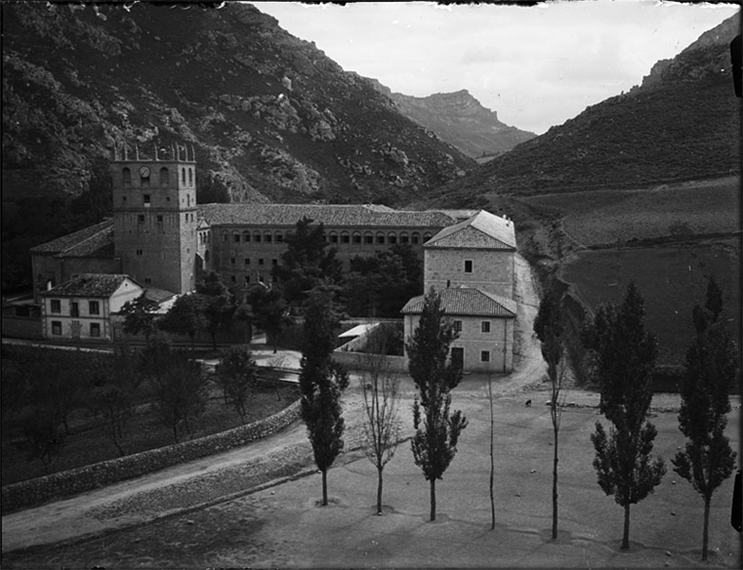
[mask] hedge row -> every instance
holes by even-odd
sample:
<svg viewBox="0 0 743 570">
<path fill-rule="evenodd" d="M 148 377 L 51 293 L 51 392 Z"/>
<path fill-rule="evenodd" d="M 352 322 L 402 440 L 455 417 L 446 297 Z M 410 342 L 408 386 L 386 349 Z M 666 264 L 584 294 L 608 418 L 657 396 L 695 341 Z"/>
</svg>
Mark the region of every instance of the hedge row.
<svg viewBox="0 0 743 570">
<path fill-rule="evenodd" d="M 273 415 L 250 424 L 205 437 L 90 465 L 25 481 L 2 487 L 2 515 L 22 509 L 38 505 L 57 498 L 77 494 L 153 472 L 170 466 L 204 457 L 234 448 L 275 433 L 289 425 L 299 418 L 299 400 Z"/>
</svg>

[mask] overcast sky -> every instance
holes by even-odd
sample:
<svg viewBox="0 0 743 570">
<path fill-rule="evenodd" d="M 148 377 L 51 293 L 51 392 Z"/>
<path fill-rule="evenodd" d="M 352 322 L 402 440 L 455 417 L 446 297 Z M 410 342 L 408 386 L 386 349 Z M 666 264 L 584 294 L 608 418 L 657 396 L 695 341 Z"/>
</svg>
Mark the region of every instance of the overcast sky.
<svg viewBox="0 0 743 570">
<path fill-rule="evenodd" d="M 350 3 L 345 6 L 286 2 L 252 2 L 260 10 L 277 18 L 282 28 L 302 39 L 311 41 L 346 70 L 375 78 L 395 92 L 418 97 L 466 89 L 486 107 L 497 112 L 501 122 L 539 134 L 579 114 L 587 107 L 638 85 L 657 60 L 673 57 L 701 35 L 738 11 L 738 4 L 687 4 L 641 0 L 553 1 L 529 7 L 515 5 L 479 4 L 445 6 L 427 2 Z"/>
</svg>

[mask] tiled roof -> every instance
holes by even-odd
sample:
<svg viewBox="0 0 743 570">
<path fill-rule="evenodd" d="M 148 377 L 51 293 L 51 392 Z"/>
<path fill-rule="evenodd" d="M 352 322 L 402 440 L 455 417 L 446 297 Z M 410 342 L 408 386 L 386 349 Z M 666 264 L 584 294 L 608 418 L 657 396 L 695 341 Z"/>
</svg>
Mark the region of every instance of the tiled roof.
<svg viewBox="0 0 743 570">
<path fill-rule="evenodd" d="M 108 298 L 119 288 L 124 281 L 128 279 L 138 285 L 132 278 L 127 275 L 121 274 L 81 274 L 66 282 L 40 294 L 44 296 L 67 297 L 85 297 Z"/>
<path fill-rule="evenodd" d="M 427 211 L 434 211 L 443 213 L 457 220 L 465 220 L 477 214 L 479 210 L 467 210 L 445 209 L 436 209 Z"/>
<path fill-rule="evenodd" d="M 428 247 L 447 248 L 505 249 L 516 249 L 515 229 L 512 221 L 494 215 L 484 210 L 480 210 L 477 214 L 462 222 L 445 228 L 440 231 L 424 245 Z"/>
<path fill-rule="evenodd" d="M 442 212 L 428 211 L 397 211 L 385 206 L 369 205 L 321 205 L 235 203 L 233 204 L 209 204 L 199 205 L 199 215 L 213 225 L 250 225 L 293 226 L 306 215 L 316 223 L 322 222 L 327 227 L 350 226 L 399 227 L 444 227 L 455 223 L 456 219 Z"/>
<path fill-rule="evenodd" d="M 78 256 L 86 256 L 91 254 L 85 252 L 96 252 L 107 247 L 110 244 L 113 248 L 113 221 L 109 219 L 100 223 L 31 248 L 31 253 L 45 253 L 54 254 L 63 253 Z"/>
<path fill-rule="evenodd" d="M 470 316 L 486 316 L 512 318 L 516 316 L 517 306 L 515 301 L 476 288 L 459 287 L 443 289 L 436 292 L 441 295 L 442 307 L 447 315 Z M 421 295 L 410 299 L 400 312 L 407 314 L 422 314 L 425 296 Z"/>
</svg>

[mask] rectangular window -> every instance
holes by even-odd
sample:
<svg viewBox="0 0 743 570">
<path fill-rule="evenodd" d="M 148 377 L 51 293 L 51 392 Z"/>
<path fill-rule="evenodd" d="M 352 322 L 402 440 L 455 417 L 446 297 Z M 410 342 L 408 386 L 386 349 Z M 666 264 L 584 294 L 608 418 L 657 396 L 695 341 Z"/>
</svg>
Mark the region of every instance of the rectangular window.
<svg viewBox="0 0 743 570">
<path fill-rule="evenodd" d="M 52 313 L 61 313 L 61 300 L 56 299 L 52 299 L 50 308 Z"/>
<path fill-rule="evenodd" d="M 490 362 L 490 352 L 488 351 L 481 351 L 481 356 L 480 358 L 481 362 Z"/>
<path fill-rule="evenodd" d="M 264 236 L 266 244 L 267 243 L 271 243 L 272 241 L 272 236 L 271 234 L 267 234 Z"/>
<path fill-rule="evenodd" d="M 90 326 L 90 337 L 100 337 L 101 335 L 100 323 L 91 323 Z"/>
<path fill-rule="evenodd" d="M 276 241 L 281 243 L 282 241 L 283 243 L 283 234 L 279 233 L 277 233 L 276 236 Z"/>
<path fill-rule="evenodd" d="M 231 275 L 230 277 L 230 281 L 233 283 L 236 283 L 237 280 L 235 275 Z"/>
<path fill-rule="evenodd" d="M 145 207 L 149 206 L 151 203 L 151 198 L 149 194 L 144 194 L 143 197 Z"/>
<path fill-rule="evenodd" d="M 235 265 L 236 263 L 236 258 L 232 257 L 231 259 L 230 257 L 230 263 L 231 265 Z"/>
<path fill-rule="evenodd" d="M 273 266 L 277 266 L 278 264 L 278 259 L 272 259 L 272 264 Z"/>
<path fill-rule="evenodd" d="M 161 224 L 163 223 L 163 215 L 157 215 L 157 222 Z"/>
<path fill-rule="evenodd" d="M 138 222 L 140 223 L 144 223 L 145 219 L 145 216 L 143 214 L 139 214 L 138 217 Z"/>
<path fill-rule="evenodd" d="M 250 258 L 245 258 L 244 261 L 244 265 L 250 265 Z"/>
<path fill-rule="evenodd" d="M 264 265 L 264 260 L 263 258 L 259 258 L 258 260 L 258 264 L 260 265 Z"/>
<path fill-rule="evenodd" d="M 356 244 L 361 244 L 362 242 L 362 236 L 360 235 L 353 235 L 353 243 Z"/>
<path fill-rule="evenodd" d="M 89 314 L 92 315 L 99 315 L 100 313 L 100 305 L 99 301 L 89 301 Z"/>
<path fill-rule="evenodd" d="M 342 234 L 341 237 L 341 243 L 346 244 L 348 244 L 350 240 L 350 236 L 346 234 Z"/>
<path fill-rule="evenodd" d="M 482 321 L 481 325 L 481 329 L 482 333 L 489 333 L 491 332 L 490 321 Z"/>
<path fill-rule="evenodd" d="M 462 324 L 463 324 L 461 320 L 456 320 L 453 322 L 454 330 L 455 332 L 459 332 L 458 333 L 462 331 Z"/>
<path fill-rule="evenodd" d="M 233 240 L 235 243 L 239 243 L 240 241 L 240 235 L 236 233 L 233 236 Z"/>
<path fill-rule="evenodd" d="M 71 305 L 71 316 L 75 317 L 79 316 L 79 303 L 77 302 L 72 302 Z"/>
<path fill-rule="evenodd" d="M 136 255 L 139 256 L 143 255 L 143 250 L 141 249 L 137 249 L 136 251 Z"/>
<path fill-rule="evenodd" d="M 151 278 L 147 277 L 145 277 L 144 280 L 145 284 L 151 284 Z"/>
<path fill-rule="evenodd" d="M 465 260 L 464 263 L 464 272 L 467 273 L 472 273 L 473 271 L 473 261 L 471 260 Z"/>
<path fill-rule="evenodd" d="M 62 333 L 62 323 L 59 321 L 53 321 L 52 320 L 51 325 L 52 334 L 57 335 L 61 335 Z"/>
</svg>

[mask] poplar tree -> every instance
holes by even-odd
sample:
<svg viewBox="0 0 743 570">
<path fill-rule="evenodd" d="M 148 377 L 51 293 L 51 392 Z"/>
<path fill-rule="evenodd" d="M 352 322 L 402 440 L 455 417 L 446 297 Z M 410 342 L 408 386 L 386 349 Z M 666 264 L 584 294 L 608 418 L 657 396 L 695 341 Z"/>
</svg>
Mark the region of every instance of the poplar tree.
<svg viewBox="0 0 743 570">
<path fill-rule="evenodd" d="M 462 368 L 450 361 L 449 354 L 450 346 L 457 336 L 452 323 L 446 321 L 439 294 L 432 290 L 424 299 L 424 305 L 419 324 L 406 346 L 409 358 L 409 372 L 415 383 L 418 392 L 414 401 L 413 414 L 415 433 L 411 443 L 415 463 L 422 469 L 425 478 L 430 484 L 430 520 L 434 521 L 436 517 L 436 504 L 435 481 L 441 478 L 456 454 L 458 439 L 468 423 L 460 410 L 450 412 L 451 400 L 450 391 L 458 385 L 462 377 Z"/>
<path fill-rule="evenodd" d="M 327 490 L 327 472 L 343 449 L 344 420 L 342 416 L 341 394 L 349 384 L 349 375 L 342 366 L 332 360 L 332 353 L 335 347 L 335 329 L 338 321 L 332 306 L 332 301 L 328 292 L 318 290 L 311 293 L 305 305 L 304 315 L 302 356 L 299 382 L 301 394 L 301 416 L 306 425 L 309 439 L 313 449 L 315 463 L 322 474 L 322 506 L 328 505 Z"/>
<path fill-rule="evenodd" d="M 566 329 L 564 316 L 557 294 L 550 289 L 541 301 L 533 327 L 535 333 L 541 344 L 541 353 L 547 365 L 547 372 L 551 388 L 550 413 L 553 429 L 554 440 L 553 457 L 553 480 L 552 497 L 553 505 L 552 528 L 552 539 L 557 539 L 558 533 L 558 493 L 557 489 L 558 475 L 558 439 L 562 409 L 560 398 L 565 367 L 565 339 Z"/>
<path fill-rule="evenodd" d="M 679 430 L 688 438 L 684 449 L 677 452 L 672 462 L 676 473 L 691 483 L 695 491 L 700 494 L 704 502 L 704 511 L 702 549 L 702 560 L 707 560 L 710 504 L 713 493 L 734 472 L 736 455 L 724 433 L 727 423 L 727 415 L 731 410 L 729 390 L 739 373 L 739 356 L 737 346 L 723 321 L 719 318 L 722 312 L 722 294 L 715 280 L 711 278 L 708 283 L 705 306 L 695 305 L 692 314 L 697 334 L 686 354 L 685 373 L 680 386 L 681 404 L 679 415 Z"/>
<path fill-rule="evenodd" d="M 601 391 L 600 411 L 612 424 L 607 432 L 600 422 L 596 422 L 596 432 L 590 436 L 596 452 L 593 464 L 598 476 L 598 484 L 607 495 L 614 495 L 615 502 L 624 508 L 624 529 L 621 549 L 629 549 L 630 506 L 646 498 L 660 482 L 666 470 L 662 457 L 653 460 L 651 454 L 657 431 L 648 418 L 652 394 L 650 387 L 651 378 L 658 352 L 654 336 L 646 331 L 644 325 L 644 302 L 634 283 L 630 283 L 621 305 L 608 304 L 600 307 L 593 321 L 583 332 L 583 341 L 594 354 L 594 374 Z"/>
</svg>

